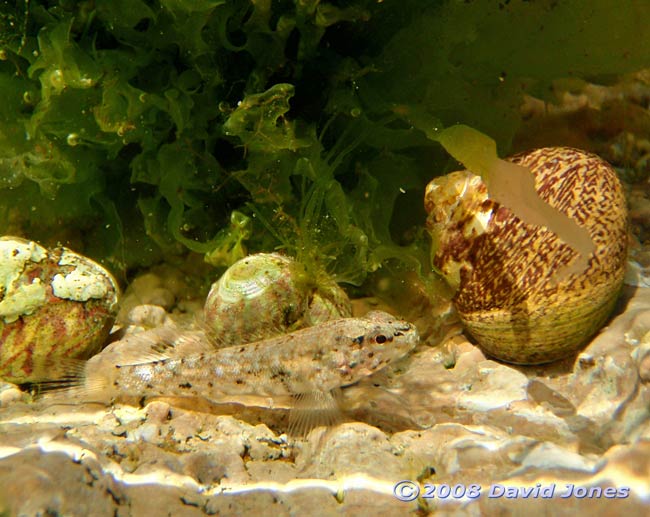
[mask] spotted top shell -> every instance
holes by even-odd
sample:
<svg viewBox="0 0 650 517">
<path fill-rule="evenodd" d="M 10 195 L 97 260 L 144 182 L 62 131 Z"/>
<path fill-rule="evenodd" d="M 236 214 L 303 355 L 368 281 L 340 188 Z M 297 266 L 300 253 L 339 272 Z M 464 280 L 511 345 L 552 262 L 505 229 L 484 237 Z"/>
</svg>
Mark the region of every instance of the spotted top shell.
<svg viewBox="0 0 650 517">
<path fill-rule="evenodd" d="M 85 358 L 98 351 L 108 335 L 117 311 L 119 291 L 116 281 L 108 271 L 95 262 L 64 247 L 47 249 L 37 243 L 20 238 L 6 236 L 0 238 L 0 378 L 17 383 L 34 381 L 42 378 L 44 366 L 60 357 Z"/>
<path fill-rule="evenodd" d="M 624 276 L 627 251 L 627 208 L 622 186 L 613 168 L 595 155 L 571 148 L 555 147 L 538 149 L 511 157 L 510 161 L 530 168 L 535 177 L 535 188 L 541 198 L 588 230 L 596 249 L 589 257 L 586 269 L 558 282 L 554 279 L 555 272 L 573 261 L 578 253 L 546 228 L 525 224 L 508 209 L 491 200 L 481 179 L 467 171 L 456 172 L 433 180 L 426 189 L 425 206 L 428 214 L 427 227 L 433 238 L 432 262 L 457 290 L 453 302 L 466 329 L 489 355 L 507 362 L 522 364 L 546 363 L 568 356 L 584 344 L 604 323 L 614 307 Z"/>
</svg>

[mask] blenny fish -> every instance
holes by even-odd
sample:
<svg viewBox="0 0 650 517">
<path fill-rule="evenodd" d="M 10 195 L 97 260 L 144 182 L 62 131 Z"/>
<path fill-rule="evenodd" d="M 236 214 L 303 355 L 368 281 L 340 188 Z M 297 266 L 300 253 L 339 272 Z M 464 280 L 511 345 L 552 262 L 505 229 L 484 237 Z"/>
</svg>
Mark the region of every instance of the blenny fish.
<svg viewBox="0 0 650 517">
<path fill-rule="evenodd" d="M 384 368 L 389 364 L 403 357 L 417 345 L 419 338 L 416 328 L 408 322 L 399 320 L 385 312 L 374 311 L 361 318 L 343 318 L 329 321 L 284 335 L 247 344 L 215 349 L 201 334 L 185 333 L 173 339 L 144 340 L 146 347 L 113 363 L 91 360 L 87 363 L 68 363 L 61 365 L 63 374 L 55 380 L 41 384 L 47 388 L 72 390 L 76 398 L 107 400 L 121 395 L 146 397 L 153 396 L 170 396 L 199 397 L 218 403 L 231 396 L 294 397 L 297 411 L 292 417 L 299 427 L 312 427 L 314 421 L 323 421 L 319 414 L 335 412 L 337 408 L 332 391 L 354 383 Z"/>
</svg>

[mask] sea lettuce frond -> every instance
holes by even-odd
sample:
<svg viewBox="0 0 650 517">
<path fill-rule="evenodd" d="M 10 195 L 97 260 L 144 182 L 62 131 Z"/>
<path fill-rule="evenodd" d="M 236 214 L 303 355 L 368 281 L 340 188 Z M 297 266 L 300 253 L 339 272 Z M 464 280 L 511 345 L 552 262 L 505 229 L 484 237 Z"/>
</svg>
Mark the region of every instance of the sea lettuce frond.
<svg viewBox="0 0 650 517">
<path fill-rule="evenodd" d="M 353 117 L 331 116 L 317 135 L 312 128 L 301 127 L 288 117 L 294 89 L 289 85 L 279 84 L 260 94 L 253 94 L 242 100 L 223 126 L 229 136 L 238 138 L 244 150 L 246 168 L 231 175 L 250 192 L 253 202 L 247 205 L 252 221 L 262 229 L 252 235 L 267 235 L 266 239 L 256 239 L 263 250 L 270 246 L 296 257 L 315 278 L 325 270 L 339 281 L 357 285 L 362 284 L 368 273 L 379 269 L 387 259 L 393 258 L 415 264 L 410 251 L 393 243 L 390 227 L 395 201 L 407 189 L 415 188 L 419 181 L 412 167 L 405 166 L 408 159 L 384 150 L 380 155 L 365 143 L 367 139 L 375 143 L 384 136 L 384 122 L 372 123 L 363 116 Z M 376 160 L 354 172 L 358 157 L 366 153 L 376 155 Z"/>
</svg>

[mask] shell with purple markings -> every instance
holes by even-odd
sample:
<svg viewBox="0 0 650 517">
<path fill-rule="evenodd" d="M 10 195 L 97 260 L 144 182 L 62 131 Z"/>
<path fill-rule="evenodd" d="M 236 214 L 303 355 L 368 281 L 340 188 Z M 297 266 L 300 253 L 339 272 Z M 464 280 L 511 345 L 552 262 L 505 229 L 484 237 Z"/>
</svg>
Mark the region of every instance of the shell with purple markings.
<svg viewBox="0 0 650 517">
<path fill-rule="evenodd" d="M 615 171 L 599 157 L 576 149 L 557 147 L 538 149 L 511 157 L 510 161 L 529 168 L 535 176 L 535 188 L 542 199 L 574 220 L 588 231 L 596 249 L 589 257 L 586 269 L 558 281 L 554 279 L 555 272 L 571 263 L 577 256 L 577 252 L 546 228 L 525 224 L 509 210 L 490 199 L 486 188 L 480 178 L 467 171 L 456 172 L 433 180 L 426 189 L 427 227 L 433 238 L 432 263 L 456 290 L 453 302 L 466 329 L 487 354 L 503 361 L 520 364 L 542 364 L 566 357 L 584 345 L 602 326 L 612 311 L 623 281 L 627 254 L 627 209 L 623 189 Z"/>
<path fill-rule="evenodd" d="M 333 319 L 351 316 L 351 304 L 345 292 L 332 278 L 321 272 L 315 278 L 307 272 L 304 266 L 292 258 L 275 253 L 258 253 L 244 258 L 229 267 L 211 288 L 204 306 L 204 318 L 207 332 L 216 347 L 244 344 L 314 325 Z"/>
<path fill-rule="evenodd" d="M 112 275 L 97 263 L 64 247 L 60 247 L 49 250 L 34 242 L 19 238 L 6 236 L 0 238 L 0 378 L 16 383 L 30 382 L 40 380 L 43 374 L 43 368 L 50 364 L 55 364 L 58 358 L 86 358 L 98 351 L 107 337 L 117 312 L 119 289 Z"/>
</svg>

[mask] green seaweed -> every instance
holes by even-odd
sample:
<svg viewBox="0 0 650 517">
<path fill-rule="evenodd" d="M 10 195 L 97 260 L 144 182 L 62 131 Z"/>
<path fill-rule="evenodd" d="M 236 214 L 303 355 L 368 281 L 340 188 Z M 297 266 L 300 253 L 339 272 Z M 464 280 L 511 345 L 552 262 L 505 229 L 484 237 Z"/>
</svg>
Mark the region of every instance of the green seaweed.
<svg viewBox="0 0 650 517">
<path fill-rule="evenodd" d="M 427 274 L 422 199 L 425 183 L 451 165 L 449 158 L 427 132 L 463 123 L 493 137 L 502 156 L 520 123 L 519 108 L 524 92 L 544 98 L 553 79 L 574 77 L 601 83 L 642 67 L 650 57 L 650 35 L 641 24 L 650 14 L 650 4 L 634 0 L 621 4 L 600 0 L 477 2 L 438 0 L 422 5 L 421 0 L 279 1 L 263 0 L 22 0 L 0 3 L 0 227 L 49 244 L 68 239 L 82 242 L 85 253 L 126 270 L 190 252 L 204 253 L 209 262 L 224 267 L 249 252 L 283 249 L 302 260 L 311 271 L 328 270 L 340 280 L 360 285 L 371 271 L 396 264 Z"/>
</svg>

